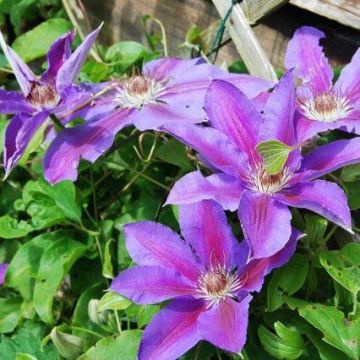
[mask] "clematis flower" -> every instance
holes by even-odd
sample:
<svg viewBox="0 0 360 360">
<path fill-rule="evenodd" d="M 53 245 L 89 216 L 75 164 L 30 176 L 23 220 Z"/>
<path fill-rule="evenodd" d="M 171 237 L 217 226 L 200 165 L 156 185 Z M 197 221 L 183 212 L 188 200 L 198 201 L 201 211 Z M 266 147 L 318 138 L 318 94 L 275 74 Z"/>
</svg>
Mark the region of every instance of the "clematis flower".
<svg viewBox="0 0 360 360">
<path fill-rule="evenodd" d="M 360 49 L 357 50 L 350 63 L 343 70 L 338 80 L 333 85 L 333 72 L 319 44 L 320 39 L 325 37 L 324 33 L 312 27 L 304 26 L 297 30 L 288 45 L 285 63 L 287 69 L 294 69 L 295 82 L 297 86 L 297 102 L 300 115 L 297 121 L 297 131 L 300 142 L 306 140 L 323 131 L 340 128 L 349 132 L 360 134 Z"/>
<path fill-rule="evenodd" d="M 269 96 L 263 114 L 259 113 L 253 103 L 231 84 L 218 80 L 214 80 L 207 94 L 205 109 L 214 128 L 208 128 L 197 125 L 166 125 L 165 130 L 174 135 L 181 141 L 197 150 L 202 158 L 216 173 L 207 177 L 203 176 L 199 171 L 192 172 L 186 175 L 177 182 L 169 193 L 167 204 L 188 204 L 206 199 L 215 200 L 228 210 L 234 211 L 238 209 L 239 218 L 246 238 L 250 241 L 251 257 L 258 258 L 270 256 L 283 248 L 291 233 L 291 213 L 288 207 L 304 208 L 318 213 L 351 233 L 351 217 L 344 191 L 335 183 L 316 179 L 343 166 L 359 162 L 360 158 L 360 138 L 336 141 L 319 147 L 302 158 L 295 134 L 293 120 L 295 105 L 295 93 L 291 73 L 287 73 Z M 268 140 L 276 140 L 294 147 L 281 171 L 274 175 L 269 175 L 265 168 L 263 160 L 255 148 L 259 143 Z"/>
<path fill-rule="evenodd" d="M 8 266 L 9 265 L 5 263 L 1 263 L 3 264 L 0 264 L 0 285 L 3 285 L 5 280 L 5 276 Z"/>
<path fill-rule="evenodd" d="M 4 159 L 5 175 L 6 177 L 22 157 L 33 139 L 42 131 L 51 127 L 52 123 L 49 118 L 50 113 L 56 115 L 64 124 L 81 114 L 85 116 L 87 108 L 84 108 L 82 113 L 73 111 L 90 100 L 95 88 L 100 88 L 99 83 L 94 87 L 87 85 L 78 86 L 74 84 L 87 55 L 102 26 L 88 35 L 82 44 L 71 54 L 71 47 L 74 37 L 73 31 L 62 36 L 53 43 L 48 53 L 48 69 L 38 78 L 13 50 L 6 44 L 2 34 L 0 32 L 0 44 L 19 84 L 21 92 L 0 90 L 0 113 L 9 114 L 15 114 L 7 127 L 5 136 Z"/>
<path fill-rule="evenodd" d="M 299 234 L 295 229 L 286 246 L 279 252 L 270 258 L 248 261 L 249 249 L 246 242 L 238 243 L 226 221 L 226 217 L 220 206 L 212 201 L 204 201 L 191 205 L 181 206 L 179 210 L 179 221 L 184 241 L 169 228 L 158 223 L 148 221 L 129 224 L 124 227 L 126 243 L 129 254 L 138 265 L 121 273 L 114 279 L 111 288 L 138 304 L 153 304 L 167 300 L 174 299 L 155 316 L 144 332 L 140 345 L 138 360 L 170 360 L 178 358 L 201 340 L 205 340 L 225 350 L 238 353 L 245 344 L 248 321 L 249 304 L 252 298 L 250 293 L 260 291 L 264 278 L 273 268 L 283 265 L 293 254 Z"/>
<path fill-rule="evenodd" d="M 185 60 L 174 58 L 163 58 L 145 64 L 141 75 L 135 75 L 116 84 L 114 90 L 102 99 L 103 103 L 108 103 L 116 105 L 117 109 L 106 116 L 97 117 L 92 121 L 80 126 L 63 131 L 52 144 L 44 160 L 45 177 L 51 184 L 63 180 L 77 180 L 77 168 L 81 158 L 93 162 L 111 146 L 117 133 L 126 126 L 135 125 L 140 131 L 149 130 L 155 130 L 166 123 L 173 122 L 198 123 L 206 120 L 206 115 L 203 109 L 206 91 L 213 78 L 225 78 L 243 90 L 248 96 L 253 97 L 272 87 L 272 83 L 248 75 L 230 74 L 213 65 L 209 65 L 201 59 Z"/>
</svg>

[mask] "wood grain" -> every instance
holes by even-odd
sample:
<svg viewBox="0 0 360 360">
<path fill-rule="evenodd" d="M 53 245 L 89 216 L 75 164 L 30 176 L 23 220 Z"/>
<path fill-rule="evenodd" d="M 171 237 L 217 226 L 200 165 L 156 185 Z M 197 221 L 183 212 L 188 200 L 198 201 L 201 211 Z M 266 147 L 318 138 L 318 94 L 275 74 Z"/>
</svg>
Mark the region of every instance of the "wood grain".
<svg viewBox="0 0 360 360">
<path fill-rule="evenodd" d="M 350 26 L 356 29 L 360 29 L 360 0 L 290 0 L 290 3 L 328 18 L 337 21 L 342 24 Z"/>
<path fill-rule="evenodd" d="M 93 27 L 105 20 L 105 25 L 100 38 L 106 45 L 123 40 L 145 41 L 141 26 L 141 19 L 143 15 L 149 14 L 158 18 L 163 22 L 167 31 L 170 50 L 170 55 L 184 55 L 184 50 L 179 48 L 179 44 L 183 43 L 187 32 L 192 25 L 197 25 L 204 30 L 220 18 L 217 11 L 210 0 L 108 0 L 101 2 L 97 0 L 82 0 L 89 15 L 90 21 Z M 271 62 L 276 69 L 283 69 L 283 64 L 287 43 L 295 29 L 303 25 L 308 25 L 317 27 L 326 33 L 327 39 L 323 42 L 326 52 L 334 66 L 347 63 L 360 45 L 359 31 L 355 30 L 289 4 L 287 4 L 260 21 L 253 29 L 261 45 L 264 49 Z M 221 49 L 218 58 L 218 63 L 225 62 L 229 64 L 235 60 L 240 59 L 235 47 L 231 42 Z M 354 0 L 357 4 L 360 0 Z M 157 30 L 155 26 L 152 30 Z"/>
</svg>

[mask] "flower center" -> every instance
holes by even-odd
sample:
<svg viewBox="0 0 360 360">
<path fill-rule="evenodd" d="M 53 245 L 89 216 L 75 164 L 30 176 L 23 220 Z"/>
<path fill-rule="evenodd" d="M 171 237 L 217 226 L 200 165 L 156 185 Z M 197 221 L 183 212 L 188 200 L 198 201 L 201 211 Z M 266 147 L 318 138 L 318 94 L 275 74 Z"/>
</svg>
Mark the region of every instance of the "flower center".
<svg viewBox="0 0 360 360">
<path fill-rule="evenodd" d="M 58 104 L 60 100 L 60 98 L 55 89 L 51 86 L 47 84 L 43 84 L 34 82 L 32 85 L 30 92 L 26 98 L 36 107 L 52 107 Z"/>
<path fill-rule="evenodd" d="M 251 181 L 253 189 L 260 192 L 269 194 L 273 194 L 279 191 L 284 188 L 292 177 L 292 173 L 288 167 L 283 167 L 282 171 L 277 174 L 273 175 L 268 174 L 263 166 L 259 166 L 255 171 L 255 175 L 251 176 Z"/>
<path fill-rule="evenodd" d="M 214 304 L 216 304 L 221 300 L 225 299 L 228 297 L 232 298 L 236 297 L 236 292 L 240 289 L 242 285 L 241 280 L 238 274 L 234 272 L 228 271 L 225 267 L 221 266 L 210 267 L 210 270 L 205 271 L 199 276 L 198 281 L 198 290 L 199 296 L 208 302 L 208 307 L 210 307 Z"/>
<path fill-rule="evenodd" d="M 155 104 L 160 101 L 158 99 L 164 89 L 164 84 L 144 76 L 136 75 L 125 81 L 119 86 L 118 91 L 116 97 L 121 107 L 126 108 L 136 108 L 140 109 L 147 104 Z"/>
<path fill-rule="evenodd" d="M 324 122 L 333 122 L 338 120 L 347 116 L 352 109 L 349 104 L 349 100 L 345 97 L 330 91 L 330 92 L 317 95 L 314 99 L 306 101 L 300 101 L 300 106 L 304 113 L 304 115 L 310 119 L 319 121 Z"/>
</svg>

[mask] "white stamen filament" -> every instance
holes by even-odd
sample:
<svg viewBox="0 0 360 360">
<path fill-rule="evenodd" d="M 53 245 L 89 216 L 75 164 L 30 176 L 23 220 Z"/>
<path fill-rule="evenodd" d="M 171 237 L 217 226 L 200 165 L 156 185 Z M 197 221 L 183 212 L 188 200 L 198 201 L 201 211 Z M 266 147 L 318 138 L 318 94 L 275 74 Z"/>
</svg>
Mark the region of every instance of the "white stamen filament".
<svg viewBox="0 0 360 360">
<path fill-rule="evenodd" d="M 229 271 L 226 267 L 218 265 L 216 266 L 211 266 L 209 270 L 205 271 L 199 276 L 198 283 L 198 288 L 197 290 L 199 297 L 207 301 L 207 307 L 209 308 L 214 305 L 227 298 L 235 298 L 237 292 L 241 289 L 242 285 L 241 279 L 237 273 Z"/>
<path fill-rule="evenodd" d="M 323 122 L 332 122 L 336 121 L 345 117 L 352 111 L 352 107 L 350 106 L 349 101 L 346 97 L 331 91 L 330 92 L 321 94 L 317 96 L 313 99 L 304 101 L 299 100 L 300 106 L 305 116 L 310 119 Z"/>
<path fill-rule="evenodd" d="M 147 104 L 155 104 L 159 102 L 158 98 L 161 94 L 165 88 L 164 83 L 156 81 L 147 77 L 137 75 L 132 77 L 125 81 L 118 87 L 118 91 L 116 97 L 121 107 L 126 108 L 136 108 L 140 109 Z"/>
<path fill-rule="evenodd" d="M 268 194 L 272 194 L 276 193 L 281 190 L 285 187 L 292 177 L 293 173 L 289 168 L 285 166 L 279 174 L 273 175 L 268 175 L 264 167 L 260 166 L 255 169 L 249 180 L 251 188 L 257 191 Z"/>
</svg>

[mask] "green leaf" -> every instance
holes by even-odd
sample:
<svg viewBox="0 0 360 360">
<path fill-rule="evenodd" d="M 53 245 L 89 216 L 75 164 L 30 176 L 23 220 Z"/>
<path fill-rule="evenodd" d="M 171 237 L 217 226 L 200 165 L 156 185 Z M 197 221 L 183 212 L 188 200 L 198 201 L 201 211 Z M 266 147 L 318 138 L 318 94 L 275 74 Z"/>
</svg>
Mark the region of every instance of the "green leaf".
<svg viewBox="0 0 360 360">
<path fill-rule="evenodd" d="M 58 232 L 41 234 L 21 246 L 11 261 L 6 274 L 6 279 L 8 287 L 13 287 L 18 290 L 25 300 L 30 301 L 32 297 L 33 288 L 41 257 L 44 251 L 56 241 L 68 238 L 70 233 L 66 231 L 60 231 Z"/>
<path fill-rule="evenodd" d="M 26 183 L 24 187 L 22 200 L 17 200 L 14 205 L 18 211 L 26 211 L 32 218 L 30 224 L 34 230 L 38 230 L 67 221 L 81 222 L 81 209 L 76 202 L 76 198 L 75 187 L 73 183 L 69 181 L 64 181 L 52 186 L 40 178 L 38 181 L 31 180 Z"/>
<path fill-rule="evenodd" d="M 16 356 L 15 360 L 38 360 L 37 358 L 29 354 L 21 353 L 17 353 Z"/>
<path fill-rule="evenodd" d="M 32 138 L 29 144 L 28 144 L 24 153 L 21 157 L 18 164 L 22 166 L 24 166 L 28 160 L 30 155 L 38 150 L 40 146 L 43 142 L 45 131 L 48 129 L 49 125 L 49 120 L 48 120 L 44 122 L 44 123 L 35 133 Z"/>
<path fill-rule="evenodd" d="M 11 338 L 5 337 L 1 337 L 0 342 L 0 359 L 8 360 L 12 360 L 17 359 L 17 354 L 24 354 L 35 357 L 38 360 L 60 360 L 55 349 L 53 345 L 47 345 L 41 348 L 40 338 L 34 334 L 28 329 L 21 329 L 20 332 Z M 25 358 L 24 358 L 24 360 L 29 360 Z"/>
<path fill-rule="evenodd" d="M 320 253 L 320 262 L 332 278 L 348 290 L 355 295 L 360 291 L 360 270 L 359 266 L 360 262 L 360 244 L 356 243 L 349 243 L 342 248 L 341 250 L 327 251 Z"/>
<path fill-rule="evenodd" d="M 106 310 L 122 310 L 126 309 L 133 304 L 132 303 L 131 301 L 125 298 L 116 292 L 112 291 L 109 291 L 105 293 L 105 294 L 100 300 L 98 304 L 97 311 L 102 312 Z"/>
<path fill-rule="evenodd" d="M 328 221 L 322 217 L 312 214 L 305 214 L 304 219 L 305 217 L 306 227 L 306 235 L 309 239 L 310 243 L 320 242 L 323 239 L 327 229 Z"/>
<path fill-rule="evenodd" d="M 137 353 L 142 331 L 138 330 L 128 330 L 123 332 L 117 336 L 110 336 L 105 338 L 101 340 L 93 347 L 88 350 L 85 354 L 81 356 L 78 360 L 88 360 L 111 359 L 118 359 L 120 355 L 122 360 L 135 360 L 137 357 Z"/>
<path fill-rule="evenodd" d="M 334 307 L 317 304 L 307 305 L 299 309 L 299 314 L 311 324 L 323 333 L 323 340 L 348 355 L 351 359 L 358 360 L 360 355 L 360 321 L 359 317 L 353 320 L 346 319 L 343 313 Z"/>
<path fill-rule="evenodd" d="M 110 69 L 108 65 L 104 63 L 99 63 L 92 60 L 88 60 L 84 65 L 80 74 L 80 79 L 78 79 L 82 82 L 92 82 L 94 83 L 103 81 L 108 78 L 110 71 Z"/>
<path fill-rule="evenodd" d="M 0 299 L 0 333 L 8 333 L 13 331 L 17 325 L 20 319 L 21 315 L 21 309 L 22 299 L 19 297 L 14 298 Z"/>
<path fill-rule="evenodd" d="M 268 175 L 273 175 L 277 174 L 281 171 L 285 164 L 291 151 L 293 150 L 293 148 L 279 141 L 275 140 L 266 141 L 259 143 L 255 148 L 262 157 L 264 163 L 265 169 Z"/>
<path fill-rule="evenodd" d="M 141 44 L 136 42 L 130 41 L 124 41 L 115 44 L 110 47 L 107 51 L 105 55 L 105 61 L 113 63 L 111 64 L 116 65 L 116 70 L 121 73 L 123 73 L 131 66 L 143 58 L 144 58 L 147 53 L 146 48 Z"/>
<path fill-rule="evenodd" d="M 343 168 L 342 167 L 341 176 L 342 180 L 346 182 L 352 182 L 357 181 L 360 177 L 360 164 L 355 164 L 353 165 L 347 166 Z"/>
<path fill-rule="evenodd" d="M 72 325 L 79 328 L 84 328 L 93 331 L 97 333 L 103 334 L 105 332 L 99 326 L 90 320 L 88 313 L 89 304 L 90 300 L 100 298 L 105 288 L 103 284 L 94 284 L 82 293 L 78 300 L 73 314 L 72 321 Z M 95 343 L 98 339 L 98 337 L 86 332 L 75 329 L 73 329 L 72 333 L 83 338 L 85 345 L 86 350 Z"/>
<path fill-rule="evenodd" d="M 305 349 L 305 345 L 303 340 L 300 334 L 294 329 L 288 328 L 279 321 L 274 324 L 276 335 L 261 325 L 258 330 L 259 339 L 266 351 L 277 359 L 287 359 L 291 360 L 299 358 Z"/>
<path fill-rule="evenodd" d="M 59 18 L 56 18 L 45 21 L 31 30 L 20 36 L 16 39 L 12 45 L 12 47 L 22 59 L 26 62 L 36 59 L 43 56 L 47 53 L 50 46 L 56 39 L 68 31 L 71 30 L 72 26 L 70 22 L 64 19 Z"/>
<path fill-rule="evenodd" d="M 17 238 L 26 236 L 28 234 L 35 229 L 27 222 L 23 220 L 18 221 L 18 220 L 14 218 L 9 215 L 5 215 L 0 217 L 0 238 L 7 239 Z"/>
<path fill-rule="evenodd" d="M 159 147 L 156 153 L 157 157 L 166 162 L 179 167 L 184 170 L 188 170 L 191 169 L 191 164 L 187 156 L 186 147 L 178 141 L 174 139 L 170 139 Z"/>
<path fill-rule="evenodd" d="M 20 31 L 20 27 L 22 22 L 24 19 L 24 17 L 29 17 L 29 13 L 30 14 L 30 18 L 33 12 L 31 8 L 34 4 L 36 4 L 37 0 L 20 0 L 19 2 L 11 7 L 10 14 L 10 20 L 14 27 L 15 33 L 18 35 Z"/>
<path fill-rule="evenodd" d="M 267 301 L 268 311 L 276 311 L 286 300 L 286 296 L 293 294 L 301 288 L 305 281 L 308 271 L 309 265 L 307 257 L 296 253 L 291 260 L 284 266 L 275 270 L 267 288 Z"/>
<path fill-rule="evenodd" d="M 46 249 L 41 257 L 39 268 L 36 280 L 33 299 L 35 308 L 40 318 L 45 322 L 49 324 L 53 323 L 52 306 L 55 294 L 63 279 L 75 261 L 84 254 L 86 250 L 86 246 L 76 241 L 67 238 L 58 240 L 51 246 Z"/>
<path fill-rule="evenodd" d="M 104 260 L 102 272 L 103 276 L 110 279 L 113 279 L 114 277 L 112 262 L 111 255 L 111 243 L 116 241 L 112 239 L 111 239 L 106 242 L 105 247 L 104 256 Z"/>
<path fill-rule="evenodd" d="M 347 193 L 348 197 L 349 205 L 352 210 L 355 210 L 360 209 L 360 187 L 358 182 L 352 182 L 350 183 L 346 183 L 345 186 Z"/>
</svg>

